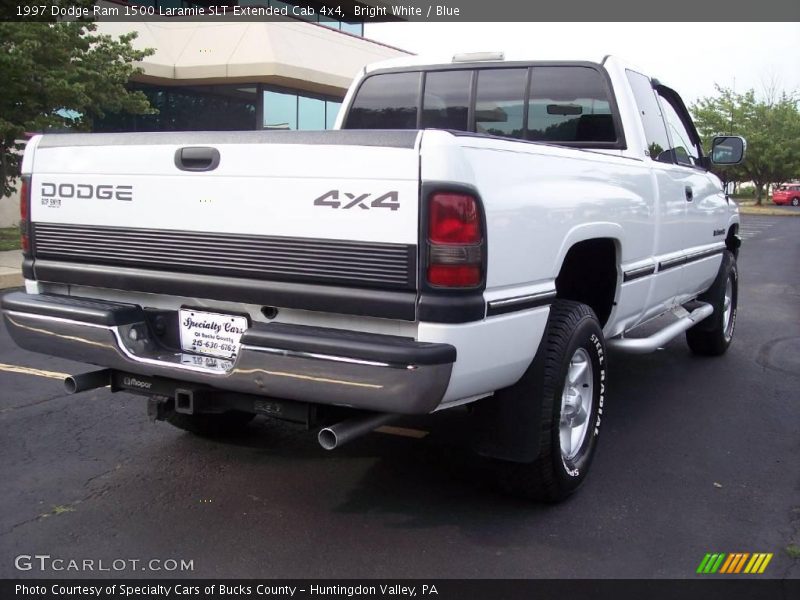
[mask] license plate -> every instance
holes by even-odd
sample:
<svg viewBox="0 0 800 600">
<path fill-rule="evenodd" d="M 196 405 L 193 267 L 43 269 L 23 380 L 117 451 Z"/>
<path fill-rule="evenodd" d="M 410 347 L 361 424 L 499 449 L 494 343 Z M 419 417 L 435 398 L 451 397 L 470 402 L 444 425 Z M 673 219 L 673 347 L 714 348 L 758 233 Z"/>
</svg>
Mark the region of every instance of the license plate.
<svg viewBox="0 0 800 600">
<path fill-rule="evenodd" d="M 239 351 L 241 337 L 248 327 L 248 317 L 184 309 L 180 309 L 179 314 L 181 348 L 185 351 L 210 356 L 224 358 L 235 358 Z"/>
</svg>

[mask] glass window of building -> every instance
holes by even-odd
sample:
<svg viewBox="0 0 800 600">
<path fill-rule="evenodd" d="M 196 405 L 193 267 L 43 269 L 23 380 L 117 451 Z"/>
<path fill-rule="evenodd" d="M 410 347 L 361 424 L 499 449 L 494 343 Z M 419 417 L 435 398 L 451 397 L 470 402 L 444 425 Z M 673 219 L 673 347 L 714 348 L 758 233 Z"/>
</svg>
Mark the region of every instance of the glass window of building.
<svg viewBox="0 0 800 600">
<path fill-rule="evenodd" d="M 461 130 L 468 130 L 468 118 L 472 72 L 468 70 L 456 70 L 452 71 L 435 71 L 426 73 L 421 127 Z"/>
<path fill-rule="evenodd" d="M 302 96 L 298 96 L 298 124 L 297 128 L 301 130 L 322 130 L 326 129 L 325 100 Z"/>
<path fill-rule="evenodd" d="M 616 142 L 617 138 L 609 100 L 601 74 L 593 68 L 575 66 L 558 67 L 533 67 L 531 75 L 528 112 L 528 139 L 532 140 L 558 143 L 569 142 Z"/>
<path fill-rule="evenodd" d="M 340 24 L 341 31 L 362 37 L 363 37 L 364 33 L 364 23 L 355 23 L 342 21 Z"/>
<path fill-rule="evenodd" d="M 346 128 L 351 129 L 412 129 L 416 127 L 417 117 L 417 103 L 420 72 L 407 72 L 405 73 L 392 73 L 370 76 L 363 81 L 350 109 L 347 117 Z"/>
<path fill-rule="evenodd" d="M 326 129 L 333 129 L 340 109 L 342 104 L 341 102 L 330 101 L 326 101 Z"/>
<path fill-rule="evenodd" d="M 229 85 L 207 86 L 163 86 L 144 84 L 132 84 L 131 89 L 140 91 L 146 95 L 151 105 L 158 112 L 148 115 L 134 115 L 123 113 L 106 113 L 103 118 L 94 120 L 93 131 L 113 132 L 130 131 L 187 131 L 210 130 L 247 130 L 256 128 L 256 106 L 258 95 L 256 86 L 233 86 Z"/>
<path fill-rule="evenodd" d="M 272 91 L 265 91 L 263 101 L 263 110 L 264 128 L 269 129 L 297 129 L 298 123 L 297 114 L 298 96 L 294 94 L 290 94 Z"/>
<path fill-rule="evenodd" d="M 476 132 L 516 138 L 523 138 L 523 128 L 525 88 L 527 80 L 527 69 L 486 69 L 478 71 L 477 93 L 475 110 Z"/>
<path fill-rule="evenodd" d="M 281 10 L 280 14 L 286 13 L 288 15 L 293 15 L 292 9 L 292 5 L 288 3 L 277 0 L 270 0 L 269 4 L 274 8 Z"/>
</svg>

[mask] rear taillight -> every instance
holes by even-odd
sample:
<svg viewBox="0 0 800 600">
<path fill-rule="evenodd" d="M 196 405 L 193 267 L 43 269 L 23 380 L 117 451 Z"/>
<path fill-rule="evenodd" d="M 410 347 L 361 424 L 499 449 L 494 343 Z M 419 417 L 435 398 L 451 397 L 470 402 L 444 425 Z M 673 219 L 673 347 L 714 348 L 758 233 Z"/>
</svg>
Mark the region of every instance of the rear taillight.
<svg viewBox="0 0 800 600">
<path fill-rule="evenodd" d="M 22 249 L 25 254 L 29 253 L 30 249 L 29 231 L 30 215 L 30 187 L 28 178 L 23 178 L 20 190 L 20 223 L 19 223 L 21 239 L 21 245 Z"/>
<path fill-rule="evenodd" d="M 464 193 L 442 192 L 433 194 L 429 199 L 428 230 L 428 254 L 427 281 L 431 286 L 453 288 L 477 287 L 482 282 L 484 252 L 480 210 L 480 205 L 474 197 Z"/>
</svg>

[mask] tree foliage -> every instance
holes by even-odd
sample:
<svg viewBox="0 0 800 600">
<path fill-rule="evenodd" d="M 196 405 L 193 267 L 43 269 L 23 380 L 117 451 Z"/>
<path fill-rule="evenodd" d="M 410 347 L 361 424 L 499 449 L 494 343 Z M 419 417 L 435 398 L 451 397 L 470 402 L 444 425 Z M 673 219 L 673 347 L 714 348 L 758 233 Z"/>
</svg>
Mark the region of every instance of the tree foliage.
<svg viewBox="0 0 800 600">
<path fill-rule="evenodd" d="M 690 107 L 697 127 L 704 141 L 704 147 L 710 148 L 710 139 L 716 135 L 730 134 L 743 136 L 747 142 L 746 158 L 741 165 L 720 169 L 720 175 L 725 179 L 739 182 L 752 181 L 756 188 L 756 203 L 761 204 L 765 186 L 784 182 L 800 176 L 800 110 L 797 96 L 783 92 L 778 94 L 774 89 L 767 91 L 764 98 L 759 98 L 753 89 L 743 93 L 736 93 L 728 88 L 717 86 L 718 96 L 703 98 Z"/>
<path fill-rule="evenodd" d="M 131 76 L 142 71 L 134 64 L 151 54 L 152 50 L 136 50 L 130 44 L 137 34 L 131 33 L 116 38 L 96 33 L 96 25 L 89 21 L 53 22 L 0 22 L 0 80 L 2 87 L 0 98 L 0 198 L 14 191 L 13 181 L 19 176 L 22 142 L 26 132 L 38 132 L 55 129 L 89 130 L 94 119 L 108 112 L 129 112 L 142 114 L 152 112 L 146 96 L 140 92 L 127 91 L 126 86 Z M 70 5 L 92 5 L 92 0 L 71 0 Z"/>
</svg>

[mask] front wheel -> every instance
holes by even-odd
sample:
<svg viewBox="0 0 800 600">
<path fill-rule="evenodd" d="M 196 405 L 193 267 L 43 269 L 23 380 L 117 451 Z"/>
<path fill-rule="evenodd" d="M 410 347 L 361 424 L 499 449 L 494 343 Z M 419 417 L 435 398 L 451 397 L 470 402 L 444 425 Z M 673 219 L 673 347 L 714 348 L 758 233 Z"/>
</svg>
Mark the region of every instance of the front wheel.
<svg viewBox="0 0 800 600">
<path fill-rule="evenodd" d="M 539 446 L 537 458 L 530 462 L 502 462 L 501 467 L 501 483 L 508 491 L 531 499 L 553 502 L 561 501 L 572 493 L 583 483 L 595 453 L 603 409 L 606 374 L 605 344 L 600 323 L 591 308 L 578 302 L 559 300 L 552 305 L 545 333 L 538 352 L 528 372 L 510 391 L 527 396 L 528 402 L 541 402 L 541 421 L 539 425 Z"/>
<path fill-rule="evenodd" d="M 738 271 L 735 256 L 729 251 L 725 251 L 718 275 L 710 288 L 697 299 L 712 305 L 714 309 L 713 314 L 686 331 L 686 340 L 692 352 L 698 355 L 709 356 L 718 356 L 724 354 L 732 342 L 736 321 L 738 305 Z"/>
<path fill-rule="evenodd" d="M 796 206 L 794 207 L 800 206 L 800 198 L 796 197 L 791 200 L 791 202 L 792 206 Z"/>
</svg>

